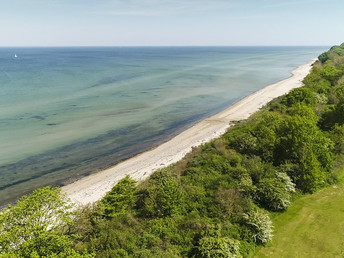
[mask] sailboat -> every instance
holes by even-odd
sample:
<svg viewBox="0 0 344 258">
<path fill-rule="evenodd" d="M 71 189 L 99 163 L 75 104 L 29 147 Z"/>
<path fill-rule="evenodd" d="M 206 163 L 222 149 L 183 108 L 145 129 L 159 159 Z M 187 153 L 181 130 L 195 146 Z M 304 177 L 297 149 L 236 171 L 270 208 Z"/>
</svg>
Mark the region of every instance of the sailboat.
<svg viewBox="0 0 344 258">
<path fill-rule="evenodd" d="M 14 58 L 18 58 L 17 53 L 16 55 L 15 53 Z"/>
</svg>

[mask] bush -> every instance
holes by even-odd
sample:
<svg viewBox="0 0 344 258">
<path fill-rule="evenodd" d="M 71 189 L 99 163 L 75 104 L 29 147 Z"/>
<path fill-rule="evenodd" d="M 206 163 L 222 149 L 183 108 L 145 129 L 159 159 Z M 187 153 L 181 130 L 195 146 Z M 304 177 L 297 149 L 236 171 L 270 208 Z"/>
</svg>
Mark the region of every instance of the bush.
<svg viewBox="0 0 344 258">
<path fill-rule="evenodd" d="M 340 125 L 340 127 L 337 123 L 332 130 L 330 136 L 331 134 L 331 139 L 333 140 L 334 144 L 334 151 L 336 154 L 340 154 L 344 153 L 344 125 Z"/>
<path fill-rule="evenodd" d="M 218 257 L 230 257 L 237 258 L 242 257 L 240 253 L 240 245 L 239 241 L 232 239 L 228 237 L 203 237 L 199 242 L 198 249 L 198 253 L 197 257 L 207 258 Z"/>
<path fill-rule="evenodd" d="M 261 180 L 257 186 L 256 195 L 256 201 L 264 207 L 273 211 L 282 211 L 287 209 L 291 202 L 291 193 L 295 191 L 295 186 L 290 179 L 289 176 L 284 173 L 277 173 L 275 178 L 265 178 Z"/>
<path fill-rule="evenodd" d="M 329 81 L 330 81 L 332 86 L 335 85 L 338 80 L 342 74 L 342 72 L 334 66 L 330 65 L 325 65 L 322 71 L 322 77 Z"/>
<path fill-rule="evenodd" d="M 268 214 L 262 210 L 257 208 L 253 208 L 250 212 L 246 213 L 243 215 L 244 221 L 248 228 L 249 228 L 251 237 L 254 241 L 255 243 L 260 244 L 265 244 L 271 240 L 273 236 L 273 228 L 272 223 Z"/>
<path fill-rule="evenodd" d="M 281 127 L 279 134 L 279 140 L 274 153 L 274 161 L 277 166 L 287 162 L 295 164 L 299 164 L 298 174 L 290 175 L 298 188 L 310 193 L 319 187 L 314 188 L 315 185 L 319 186 L 324 185 L 326 178 L 326 174 L 331 170 L 334 159 L 332 152 L 333 148 L 333 144 L 332 143 L 310 118 L 295 115 L 287 118 Z"/>
<path fill-rule="evenodd" d="M 311 89 L 303 87 L 302 88 L 298 88 L 294 89 L 282 98 L 281 103 L 289 107 L 293 106 L 295 104 L 299 103 L 303 103 L 307 105 L 312 105 L 316 103 L 316 101 L 314 93 Z"/>
<path fill-rule="evenodd" d="M 252 135 L 250 128 L 248 126 L 246 127 L 241 126 L 241 127 L 236 128 L 231 131 L 225 135 L 226 138 L 229 143 L 229 147 L 233 149 L 242 154 L 254 154 L 257 152 L 257 148 L 258 142 L 256 137 Z"/>
<path fill-rule="evenodd" d="M 66 257 L 70 254 L 74 257 L 81 257 L 73 248 L 73 239 L 75 236 L 63 233 L 65 228 L 67 233 L 69 226 L 73 224 L 73 218 L 76 213 L 71 211 L 71 206 L 66 196 L 61 194 L 61 188 L 54 188 L 48 187 L 37 189 L 29 196 L 24 196 L 13 206 L 11 205 L 0 212 L 0 255 L 11 254 L 17 257 L 49 257 L 53 256 Z"/>
<path fill-rule="evenodd" d="M 328 54 L 329 53 L 326 52 L 322 53 L 322 54 L 318 56 L 318 59 L 323 63 L 325 63 L 329 58 Z"/>
<path fill-rule="evenodd" d="M 107 217 L 114 217 L 125 213 L 127 208 L 135 202 L 137 198 L 136 193 L 137 192 L 136 181 L 131 179 L 128 175 L 121 180 L 113 187 L 111 191 L 108 192 L 102 200 L 102 203 L 104 207 L 104 215 Z"/>
<path fill-rule="evenodd" d="M 216 201 L 219 203 L 221 208 L 225 214 L 226 216 L 228 213 L 228 217 L 238 215 L 248 211 L 249 210 L 250 204 L 250 200 L 245 196 L 237 189 L 228 189 L 220 188 L 216 194 L 215 197 Z"/>
<path fill-rule="evenodd" d="M 144 205 L 148 216 L 157 217 L 161 217 L 170 216 L 174 215 L 179 214 L 185 211 L 184 193 L 179 183 L 176 178 L 163 172 L 158 172 L 154 175 L 151 186 L 147 188 L 147 195 L 144 201 L 145 205 Z"/>
</svg>

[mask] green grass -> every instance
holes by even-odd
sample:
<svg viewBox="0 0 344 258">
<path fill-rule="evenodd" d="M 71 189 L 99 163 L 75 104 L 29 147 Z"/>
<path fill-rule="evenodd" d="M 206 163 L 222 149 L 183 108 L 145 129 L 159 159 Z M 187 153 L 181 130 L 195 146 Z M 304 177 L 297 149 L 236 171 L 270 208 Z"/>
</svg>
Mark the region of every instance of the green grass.
<svg viewBox="0 0 344 258">
<path fill-rule="evenodd" d="M 275 235 L 272 242 L 259 250 L 255 257 L 335 257 L 344 257 L 344 182 L 343 178 L 344 174 L 344 168 L 340 174 L 340 182 L 332 186 L 325 188 L 314 194 L 302 196 L 293 203 L 286 212 L 278 215 L 273 219 L 274 225 Z"/>
</svg>

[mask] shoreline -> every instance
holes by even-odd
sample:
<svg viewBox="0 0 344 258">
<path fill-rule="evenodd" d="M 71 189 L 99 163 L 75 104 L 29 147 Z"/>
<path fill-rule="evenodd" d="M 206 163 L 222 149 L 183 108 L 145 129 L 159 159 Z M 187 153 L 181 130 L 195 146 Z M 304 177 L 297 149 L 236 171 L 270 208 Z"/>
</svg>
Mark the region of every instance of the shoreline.
<svg viewBox="0 0 344 258">
<path fill-rule="evenodd" d="M 168 166 L 182 159 L 193 148 L 218 137 L 225 133 L 230 126 L 232 121 L 242 120 L 247 118 L 273 99 L 287 93 L 292 89 L 302 86 L 302 80 L 309 72 L 316 59 L 311 61 L 298 67 L 292 71 L 290 77 L 265 87 L 238 101 L 224 110 L 195 124 L 171 139 L 154 148 L 121 162 L 114 166 L 94 174 L 89 175 L 63 187 L 61 192 L 66 193 L 73 203 L 85 205 L 94 202 L 100 199 L 120 180 L 127 175 L 129 175 L 138 182 L 144 180 L 157 170 Z"/>
</svg>

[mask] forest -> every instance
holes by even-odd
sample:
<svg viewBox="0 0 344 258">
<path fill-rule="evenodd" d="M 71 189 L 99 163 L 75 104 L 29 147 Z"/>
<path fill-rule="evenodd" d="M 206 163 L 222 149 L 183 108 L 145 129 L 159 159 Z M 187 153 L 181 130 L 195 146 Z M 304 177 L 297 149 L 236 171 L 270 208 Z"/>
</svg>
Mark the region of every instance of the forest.
<svg viewBox="0 0 344 258">
<path fill-rule="evenodd" d="M 272 240 L 274 231 L 271 215 L 284 212 L 298 196 L 308 193 L 313 193 L 326 186 L 336 183 L 338 179 L 334 167 L 343 165 L 344 143 L 344 43 L 320 55 L 303 82 L 305 86 L 292 90 L 287 94 L 276 99 L 246 120 L 237 122 L 221 137 L 194 149 L 179 162 L 156 172 L 148 179 L 139 183 L 127 176 L 111 189 L 103 199 L 92 205 L 76 208 L 71 205 L 58 187 L 47 187 L 35 190 L 31 195 L 22 197 L 15 205 L 10 205 L 0 212 L 0 257 L 7 257 L 252 257 L 258 248 Z"/>
</svg>

